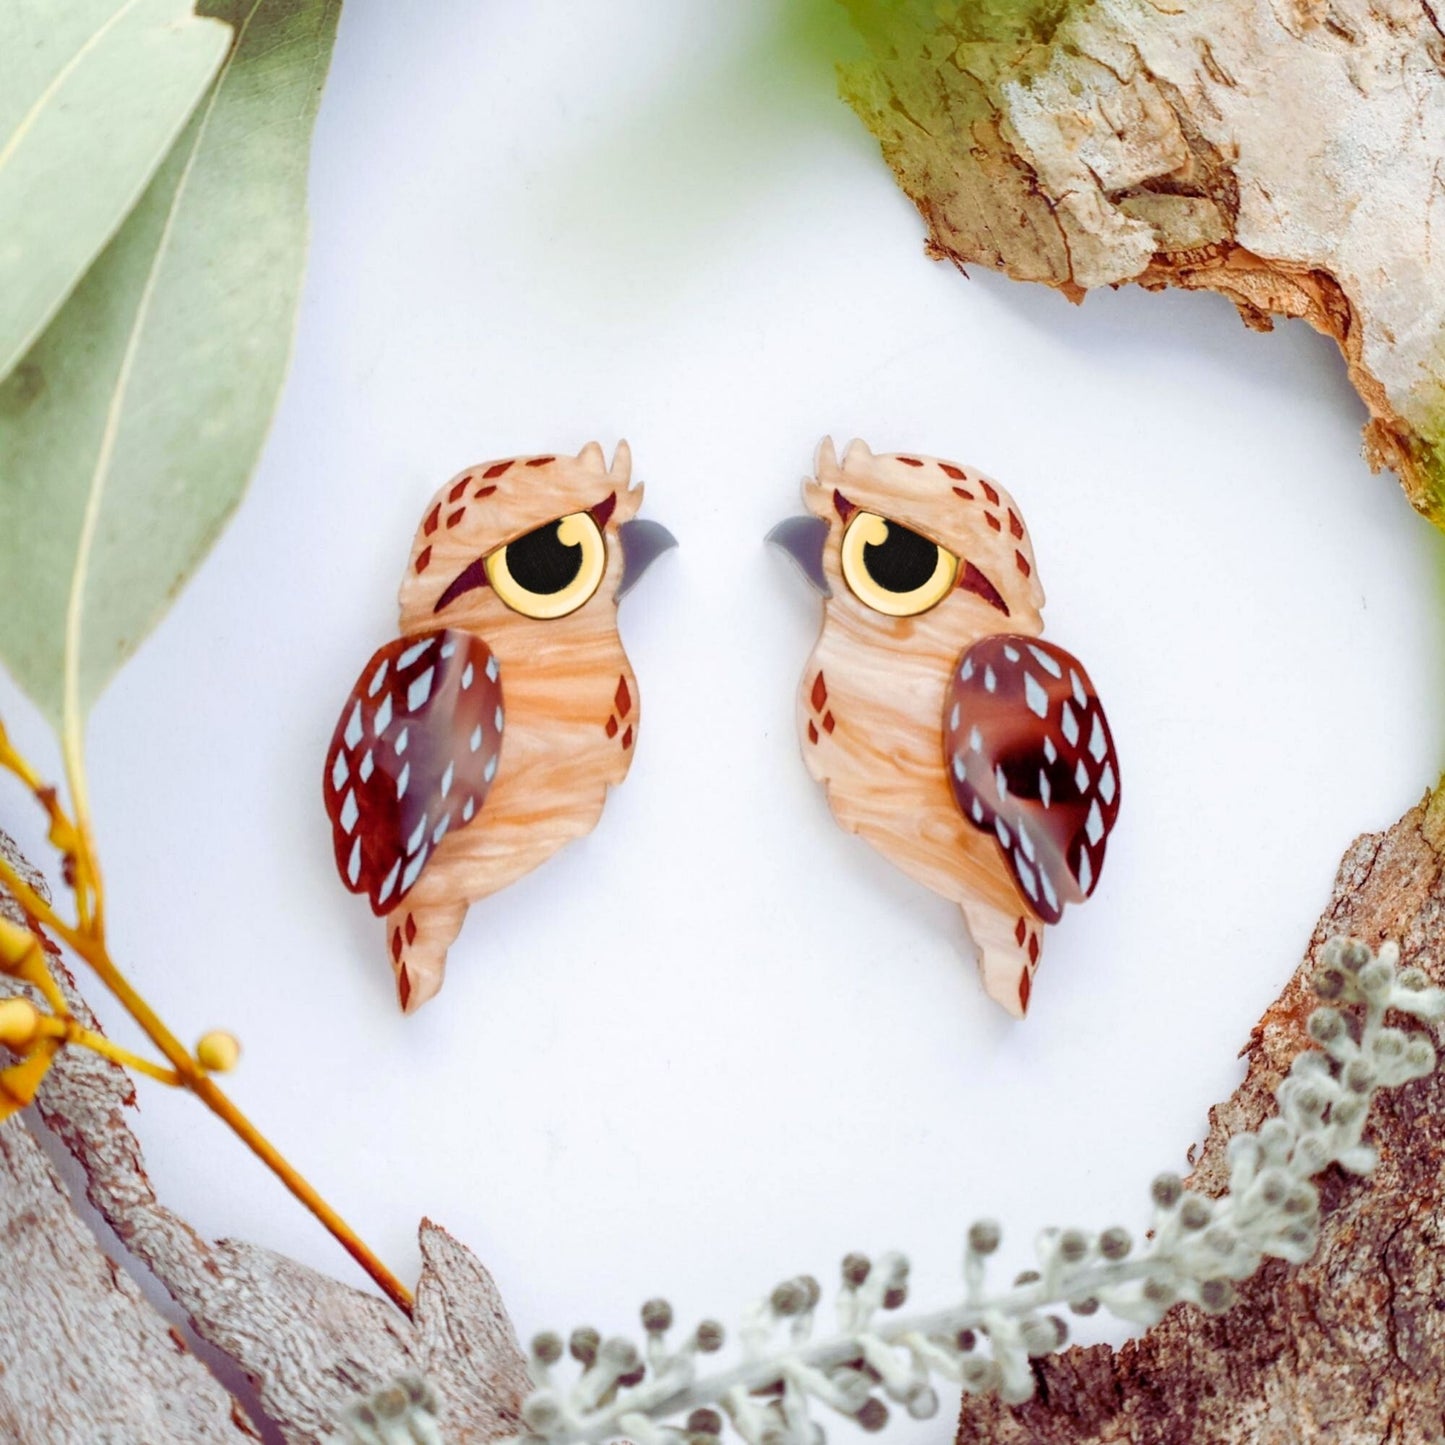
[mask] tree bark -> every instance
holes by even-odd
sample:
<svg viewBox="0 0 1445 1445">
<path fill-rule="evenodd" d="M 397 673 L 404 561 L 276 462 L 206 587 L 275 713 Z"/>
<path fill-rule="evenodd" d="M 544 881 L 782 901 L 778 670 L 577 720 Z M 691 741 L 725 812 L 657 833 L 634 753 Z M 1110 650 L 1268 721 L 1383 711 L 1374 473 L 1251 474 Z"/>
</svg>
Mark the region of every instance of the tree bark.
<svg viewBox="0 0 1445 1445">
<path fill-rule="evenodd" d="M 1367 1138 L 1380 1151 L 1377 1169 L 1363 1180 L 1333 1168 L 1321 1178 L 1322 1224 L 1319 1251 L 1302 1267 L 1273 1262 L 1240 1288 L 1239 1304 L 1221 1317 L 1180 1305 L 1141 1338 L 1119 1348 L 1078 1348 L 1036 1363 L 1037 1397 L 1022 1407 L 966 1398 L 957 1440 L 998 1445 L 1173 1445 L 1195 1440 L 1213 1445 L 1420 1445 L 1445 1439 L 1445 1071 L 1444 1067 L 1405 1089 L 1385 1091 L 1377 1100 Z M 1335 934 L 1351 934 L 1375 947 L 1388 938 L 1399 941 L 1403 964 L 1420 967 L 1437 985 L 1445 981 L 1445 797 L 1444 788 L 1383 833 L 1363 836 L 1348 850 L 1301 967 L 1244 1046 L 1248 1076 L 1230 1099 L 1210 1111 L 1210 1129 L 1189 1185 L 1215 1196 L 1227 1185 L 1226 1144 L 1233 1133 L 1256 1128 L 1274 1112 L 1273 1091 L 1309 1041 L 1304 1024 L 1317 1002 L 1308 986 L 1320 947 Z"/>
<path fill-rule="evenodd" d="M 425 1376 L 441 1399 L 440 1426 L 449 1445 L 490 1440 L 517 1432 L 520 1402 L 530 1388 L 528 1372 L 495 1285 L 482 1265 L 441 1227 L 424 1220 L 419 1231 L 423 1263 L 414 1317 L 410 1320 L 383 1299 L 351 1288 L 272 1251 L 237 1241 L 209 1242 L 157 1199 L 127 1117 L 135 1096 L 126 1072 L 87 1050 L 64 1050 L 37 1096 L 39 1115 L 84 1169 L 89 1200 L 133 1256 L 149 1269 L 187 1314 L 196 1334 L 231 1358 L 252 1382 L 265 1413 L 291 1442 L 318 1442 L 331 1436 L 344 1405 L 407 1374 Z M 97 1403 L 126 1423 L 107 1436 L 100 1415 L 75 1417 L 90 1428 L 68 1438 L 37 1431 L 9 1436 L 20 1442 L 225 1439 L 222 1435 L 152 1433 L 146 1423 L 147 1393 L 169 1382 L 147 1376 L 96 1388 Z M 16 1402 L 28 1404 L 50 1377 L 25 1335 L 18 1335 L 16 1350 L 0 1359 L 20 1365 L 0 1372 L 0 1424 L 12 1389 Z M 57 957 L 53 966 L 77 1017 L 89 1028 L 97 1025 Z M 0 1320 L 22 1317 L 9 1269 L 0 1274 Z M 82 1363 L 62 1347 L 55 1356 L 60 1379 L 84 1367 L 89 1335 L 79 1341 Z M 60 1194 L 54 1217 L 44 1225 L 87 1233 Z M 16 1149 L 38 1149 L 20 1121 L 11 1121 L 0 1134 L 24 1140 Z M 0 850 L 37 882 L 3 833 Z M 198 1107 L 196 1128 L 220 1127 Z M 70 1285 L 58 1278 L 51 1285 L 58 1298 Z M 0 907 L 17 917 L 12 901 L 0 895 Z M 125 1325 L 132 1335 L 142 1334 L 142 1322 Z M 0 1349 L 7 1337 L 0 1322 Z"/>
<path fill-rule="evenodd" d="M 1217 290 L 1232 299 L 1248 325 L 1267 330 L 1274 315 L 1300 317 L 1337 341 L 1370 417 L 1363 436 L 1366 459 L 1397 471 L 1414 506 L 1445 526 L 1445 38 L 1431 0 L 958 0 L 940 5 L 847 0 L 870 54 L 843 72 L 843 93 L 880 140 L 886 158 L 928 224 L 932 255 L 1052 285 L 1077 301 L 1090 288 L 1126 283 Z"/>
</svg>

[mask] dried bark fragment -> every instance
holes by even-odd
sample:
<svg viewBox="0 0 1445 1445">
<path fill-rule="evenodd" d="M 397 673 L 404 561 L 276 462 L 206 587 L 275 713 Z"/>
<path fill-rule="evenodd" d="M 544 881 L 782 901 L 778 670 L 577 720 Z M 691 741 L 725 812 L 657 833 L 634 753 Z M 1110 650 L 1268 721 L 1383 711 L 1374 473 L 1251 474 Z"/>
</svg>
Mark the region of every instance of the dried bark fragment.
<svg viewBox="0 0 1445 1445">
<path fill-rule="evenodd" d="M 91 1445 L 98 1440 L 144 1440 L 150 1445 L 240 1445 L 258 1438 L 232 1398 L 193 1355 L 129 1277 L 105 1256 L 87 1226 L 77 1217 L 63 1183 L 22 1120 L 12 1119 L 0 1128 L 0 1426 L 0 1440 L 50 1445 Z"/>
<path fill-rule="evenodd" d="M 135 1102 L 131 1081 L 122 1069 L 85 1050 L 65 1050 L 51 1070 L 37 1099 L 41 1116 L 81 1165 L 88 1182 L 87 1197 L 128 1249 L 155 1275 L 185 1311 L 199 1336 L 231 1358 L 254 1384 L 262 1407 L 290 1442 L 313 1442 L 328 1438 L 345 1404 L 406 1374 L 425 1374 L 444 1404 L 439 1423 L 450 1445 L 516 1433 L 520 1401 L 530 1388 L 526 1367 L 491 1276 L 465 1248 L 428 1220 L 421 1224 L 423 1268 L 411 1321 L 379 1297 L 355 1290 L 272 1251 L 238 1241 L 209 1242 L 157 1200 L 125 1111 Z M 57 959 L 56 971 L 77 1018 L 90 1028 L 96 1023 Z M 196 1128 L 221 1127 L 198 1107 Z M 0 852 L 18 862 L 10 840 L 0 832 Z M 0 1274 L 0 1318 L 6 1307 L 7 1280 Z M 29 1346 L 18 1356 L 31 1368 Z"/>
<path fill-rule="evenodd" d="M 976 261 L 1020 279 L 1046 282 L 1077 301 L 1088 288 L 1125 283 L 1217 290 L 1234 301 L 1248 325 L 1267 330 L 1274 315 L 1300 317 L 1336 340 L 1370 416 L 1363 439 L 1368 462 L 1397 470 L 1415 507 L 1445 526 L 1445 242 L 1445 123 L 1445 38 L 1428 0 L 991 0 L 848 0 L 870 55 L 844 71 L 843 93 L 878 137 L 886 158 L 929 226 L 931 253 L 959 264 Z"/>
<path fill-rule="evenodd" d="M 1445 1434 L 1445 1069 L 1408 1087 L 1378 1096 L 1367 1137 L 1380 1151 L 1375 1174 L 1361 1180 L 1333 1168 L 1321 1177 L 1321 1245 L 1312 1261 L 1294 1268 L 1274 1261 L 1239 1289 L 1239 1304 L 1217 1318 L 1183 1305 L 1143 1336 L 1119 1348 L 1074 1349 L 1036 1364 L 1037 1397 L 1012 1409 L 994 1400 L 965 1399 L 958 1441 L 986 1439 L 996 1445 L 1169 1445 L 1196 1440 L 1218 1445 L 1377 1445 L 1381 1442 L 1435 1442 Z M 1445 787 L 1382 834 L 1361 836 L 1347 852 L 1303 964 L 1249 1037 L 1247 1078 L 1231 1098 L 1210 1111 L 1210 1128 L 1190 1185 L 1215 1196 L 1227 1185 L 1225 1147 L 1231 1134 L 1256 1127 L 1274 1111 L 1273 1093 L 1297 1053 L 1310 1046 L 1304 1023 L 1316 1002 L 1307 984 L 1324 941 L 1343 932 L 1375 946 L 1390 937 L 1400 942 L 1403 964 L 1420 967 L 1438 984 L 1445 979 L 1445 798 Z"/>
</svg>

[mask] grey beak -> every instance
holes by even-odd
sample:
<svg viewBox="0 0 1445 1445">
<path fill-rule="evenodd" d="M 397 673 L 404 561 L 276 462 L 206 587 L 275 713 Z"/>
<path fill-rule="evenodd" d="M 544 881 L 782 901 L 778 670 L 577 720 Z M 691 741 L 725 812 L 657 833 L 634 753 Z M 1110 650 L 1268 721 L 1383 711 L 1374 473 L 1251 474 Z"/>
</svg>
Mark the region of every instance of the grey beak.
<svg viewBox="0 0 1445 1445">
<path fill-rule="evenodd" d="M 767 535 L 766 540 L 780 548 L 793 562 L 807 582 L 823 597 L 831 597 L 831 591 L 823 566 L 824 547 L 829 531 L 829 525 L 826 520 L 810 515 L 801 515 L 788 518 L 776 525 Z"/>
<path fill-rule="evenodd" d="M 669 530 L 658 522 L 646 519 L 633 519 L 619 525 L 618 532 L 623 554 L 623 573 L 617 596 L 619 601 L 632 589 L 655 560 L 664 553 L 678 545 L 677 540 Z"/>
</svg>

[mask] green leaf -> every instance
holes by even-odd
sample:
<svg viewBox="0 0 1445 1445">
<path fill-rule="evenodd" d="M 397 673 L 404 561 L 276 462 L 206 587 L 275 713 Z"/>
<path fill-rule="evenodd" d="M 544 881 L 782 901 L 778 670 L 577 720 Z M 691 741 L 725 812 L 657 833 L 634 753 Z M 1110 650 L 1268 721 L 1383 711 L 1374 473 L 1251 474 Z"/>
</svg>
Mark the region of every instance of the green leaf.
<svg viewBox="0 0 1445 1445">
<path fill-rule="evenodd" d="M 0 393 L 0 657 L 54 723 L 67 712 L 77 726 L 98 693 L 153 626 L 215 540 L 244 490 L 262 446 L 288 361 L 305 250 L 305 192 L 310 134 L 333 42 L 341 0 L 226 0 L 208 7 L 234 26 L 236 39 L 214 84 L 129 219 Z"/>
<path fill-rule="evenodd" d="M 0 7 L 0 379 L 9 373 L 128 214 L 202 96 L 226 53 L 231 34 L 224 24 L 194 16 L 191 0 L 6 0 Z"/>
</svg>

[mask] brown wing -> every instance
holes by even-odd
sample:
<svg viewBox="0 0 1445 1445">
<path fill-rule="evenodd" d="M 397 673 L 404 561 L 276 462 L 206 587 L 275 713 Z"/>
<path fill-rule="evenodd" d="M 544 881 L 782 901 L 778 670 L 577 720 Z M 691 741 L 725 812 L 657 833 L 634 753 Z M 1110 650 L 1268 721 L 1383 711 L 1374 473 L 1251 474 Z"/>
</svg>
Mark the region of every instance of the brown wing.
<svg viewBox="0 0 1445 1445">
<path fill-rule="evenodd" d="M 449 831 L 469 824 L 480 811 L 498 766 L 504 722 L 499 664 L 484 641 L 461 631 L 437 630 L 395 640 L 378 650 L 364 669 L 341 714 L 327 756 L 322 793 L 331 822 L 338 871 L 349 890 L 367 895 L 374 913 L 381 916 L 393 909 L 414 885 L 431 853 Z"/>
<path fill-rule="evenodd" d="M 1120 797 L 1119 766 L 1108 723 L 1086 671 L 1070 653 L 1041 639 L 1017 635 L 995 635 L 980 640 L 963 653 L 947 688 L 944 718 L 944 758 L 954 796 L 965 817 L 982 831 L 992 831 L 1027 902 L 1044 922 L 1057 923 L 1066 902 L 1081 902 L 1091 894 L 1102 870 L 1107 839 L 1117 819 Z"/>
</svg>

